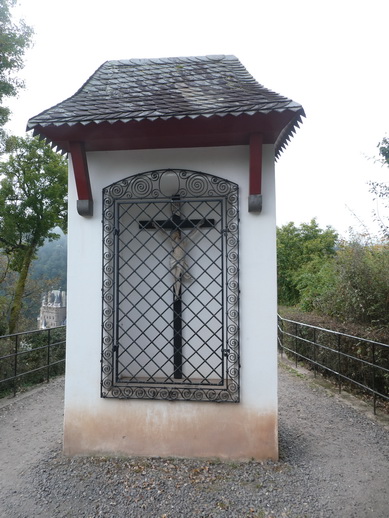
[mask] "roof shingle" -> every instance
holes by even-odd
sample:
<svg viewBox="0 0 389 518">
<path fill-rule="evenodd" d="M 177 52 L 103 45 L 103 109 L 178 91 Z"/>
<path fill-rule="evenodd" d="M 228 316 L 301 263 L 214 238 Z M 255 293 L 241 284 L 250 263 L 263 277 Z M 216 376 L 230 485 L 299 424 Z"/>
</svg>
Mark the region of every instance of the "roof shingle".
<svg viewBox="0 0 389 518">
<path fill-rule="evenodd" d="M 251 76 L 235 56 L 207 56 L 175 58 L 118 60 L 105 62 L 85 83 L 73 96 L 28 120 L 27 130 L 34 129 L 39 135 L 46 126 L 66 126 L 123 122 L 164 120 L 189 118 L 234 116 L 290 112 L 293 123 L 287 130 L 282 142 L 277 143 L 279 148 L 283 146 L 304 114 L 304 110 L 301 105 L 262 86 Z"/>
</svg>

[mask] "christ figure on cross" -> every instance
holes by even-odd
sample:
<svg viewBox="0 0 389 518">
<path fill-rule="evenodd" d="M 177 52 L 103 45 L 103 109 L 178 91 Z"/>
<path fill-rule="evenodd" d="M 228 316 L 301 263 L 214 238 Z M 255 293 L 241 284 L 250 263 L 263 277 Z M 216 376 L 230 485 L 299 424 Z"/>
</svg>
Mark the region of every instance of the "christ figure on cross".
<svg viewBox="0 0 389 518">
<path fill-rule="evenodd" d="M 175 298 L 179 298 L 181 295 L 181 289 L 183 280 L 193 280 L 188 270 L 188 265 L 186 261 L 186 248 L 188 243 L 188 239 L 194 236 L 198 231 L 199 226 L 200 227 L 204 220 L 201 220 L 198 226 L 194 227 L 192 231 L 183 239 L 182 234 L 179 228 L 170 233 L 172 248 L 170 259 L 170 267 L 174 280 L 173 289 Z"/>
<path fill-rule="evenodd" d="M 139 222 L 140 229 L 148 229 L 161 230 L 170 238 L 172 247 L 170 259 L 170 269 L 173 276 L 173 327 L 174 333 L 173 340 L 174 356 L 173 360 L 174 366 L 174 379 L 182 379 L 182 304 L 182 284 L 184 280 L 191 280 L 186 259 L 187 252 L 186 249 L 189 239 L 193 239 L 194 235 L 198 232 L 201 227 L 214 227 L 214 220 L 204 219 L 206 218 L 190 220 L 181 218 L 180 203 L 179 197 L 173 197 L 171 202 L 172 216 L 170 219 L 163 221 L 158 220 L 144 221 Z M 192 229 L 189 233 L 183 236 L 182 230 L 188 228 Z"/>
</svg>

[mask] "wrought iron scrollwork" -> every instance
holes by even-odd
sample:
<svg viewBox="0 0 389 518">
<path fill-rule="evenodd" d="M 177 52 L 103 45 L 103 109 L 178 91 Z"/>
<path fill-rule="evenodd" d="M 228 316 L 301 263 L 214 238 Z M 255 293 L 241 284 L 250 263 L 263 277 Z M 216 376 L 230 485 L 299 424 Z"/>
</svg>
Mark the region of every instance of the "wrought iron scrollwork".
<svg viewBox="0 0 389 518">
<path fill-rule="evenodd" d="M 101 396 L 106 398 L 232 402 L 239 402 L 239 235 L 238 186 L 224 179 L 195 171 L 176 169 L 163 169 L 132 176 L 106 187 L 103 191 L 103 254 Z"/>
</svg>

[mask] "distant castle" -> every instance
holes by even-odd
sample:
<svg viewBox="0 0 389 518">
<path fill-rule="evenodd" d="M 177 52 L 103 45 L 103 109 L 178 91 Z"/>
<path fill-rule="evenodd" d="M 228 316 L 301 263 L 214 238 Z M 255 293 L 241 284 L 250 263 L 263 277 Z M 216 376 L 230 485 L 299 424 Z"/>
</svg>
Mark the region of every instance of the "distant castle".
<svg viewBox="0 0 389 518">
<path fill-rule="evenodd" d="M 66 292 L 59 290 L 52 290 L 47 292 L 43 297 L 40 312 L 38 319 L 38 329 L 52 328 L 66 324 Z"/>
</svg>

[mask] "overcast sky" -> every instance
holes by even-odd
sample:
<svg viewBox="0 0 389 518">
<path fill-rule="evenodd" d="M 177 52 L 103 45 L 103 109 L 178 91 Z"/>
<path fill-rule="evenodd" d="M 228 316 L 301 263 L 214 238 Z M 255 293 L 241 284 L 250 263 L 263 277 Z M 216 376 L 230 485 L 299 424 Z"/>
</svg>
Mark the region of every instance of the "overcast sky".
<svg viewBox="0 0 389 518">
<path fill-rule="evenodd" d="M 242 0 L 235 2 L 215 0 L 195 0 L 191 2 L 172 0 L 65 0 L 20 0 L 16 13 L 35 29 L 34 46 L 26 55 L 26 65 L 22 73 L 26 86 L 18 98 L 8 103 L 14 114 L 8 128 L 15 134 L 25 135 L 26 120 L 72 95 L 105 60 L 118 59 L 235 54 L 259 83 L 303 105 L 307 117 L 276 165 L 277 197 L 277 224 L 282 225 L 290 221 L 300 224 L 316 217 L 321 226 L 331 225 L 345 236 L 349 226 L 361 231 L 360 222 L 372 229 L 371 214 L 375 206 L 367 184 L 369 180 L 386 180 L 385 170 L 368 158 L 377 154 L 377 143 L 389 132 L 388 20 L 389 4 L 388 0 L 276 0 Z"/>
</svg>

